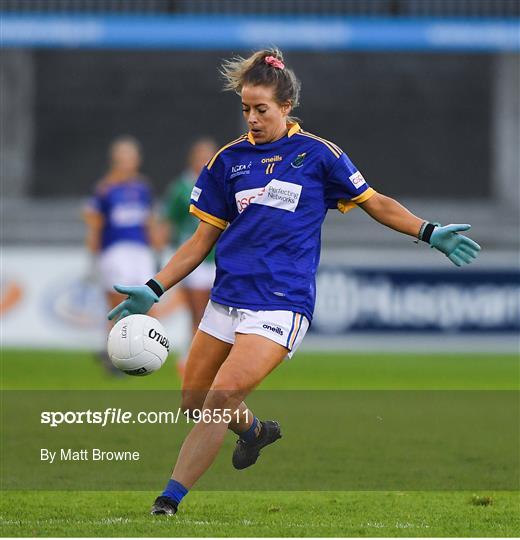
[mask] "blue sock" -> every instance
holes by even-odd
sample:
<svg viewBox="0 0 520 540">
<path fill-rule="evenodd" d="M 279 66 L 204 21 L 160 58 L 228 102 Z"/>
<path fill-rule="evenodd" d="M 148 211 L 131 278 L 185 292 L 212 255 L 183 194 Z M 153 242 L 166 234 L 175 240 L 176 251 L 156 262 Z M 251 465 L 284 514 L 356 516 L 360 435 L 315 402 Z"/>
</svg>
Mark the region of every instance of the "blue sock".
<svg viewBox="0 0 520 540">
<path fill-rule="evenodd" d="M 184 496 L 188 493 L 188 489 L 184 487 L 181 483 L 175 480 L 170 479 L 164 491 L 163 490 L 162 496 L 165 496 L 176 501 L 178 505 L 182 500 Z"/>
<path fill-rule="evenodd" d="M 256 416 L 255 416 L 251 425 L 248 429 L 248 430 L 242 433 L 240 433 L 240 438 L 246 442 L 252 442 L 256 440 L 257 438 L 255 431 L 258 425 L 259 421 Z"/>
</svg>

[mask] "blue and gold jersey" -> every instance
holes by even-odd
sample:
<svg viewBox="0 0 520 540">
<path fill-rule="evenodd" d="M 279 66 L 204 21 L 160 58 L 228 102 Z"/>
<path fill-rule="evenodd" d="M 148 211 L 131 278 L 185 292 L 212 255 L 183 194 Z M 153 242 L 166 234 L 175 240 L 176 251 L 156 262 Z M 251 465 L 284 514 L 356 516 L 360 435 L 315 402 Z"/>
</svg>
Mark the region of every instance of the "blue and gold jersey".
<svg viewBox="0 0 520 540">
<path fill-rule="evenodd" d="M 344 212 L 367 200 L 375 193 L 344 152 L 332 143 L 302 130 L 298 124 L 292 124 L 286 136 L 272 143 L 256 145 L 251 134 L 246 134 L 221 148 L 204 168 L 192 192 L 190 211 L 200 219 L 224 230 L 216 245 L 216 278 L 211 294 L 212 300 L 224 305 L 255 310 L 287 310 L 302 313 L 311 321 L 315 302 L 315 276 L 320 257 L 321 227 L 328 209 L 337 209 Z"/>
<path fill-rule="evenodd" d="M 150 186 L 144 178 L 137 176 L 123 182 L 113 183 L 102 181 L 97 187 L 94 195 L 90 201 L 89 206 L 101 214 L 104 220 L 101 238 L 101 249 L 104 250 L 118 242 L 130 242 L 148 245 L 149 241 L 147 230 L 147 226 L 152 210 L 152 194 Z"/>
</svg>

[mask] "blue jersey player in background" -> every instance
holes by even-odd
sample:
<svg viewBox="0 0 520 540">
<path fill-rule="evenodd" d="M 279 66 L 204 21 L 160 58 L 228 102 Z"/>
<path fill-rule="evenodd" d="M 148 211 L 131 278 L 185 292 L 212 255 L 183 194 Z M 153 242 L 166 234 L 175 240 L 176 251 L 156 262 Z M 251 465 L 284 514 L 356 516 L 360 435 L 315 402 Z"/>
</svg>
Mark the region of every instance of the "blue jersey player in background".
<svg viewBox="0 0 520 540">
<path fill-rule="evenodd" d="M 87 226 L 86 245 L 95 260 L 108 305 L 113 309 L 121 300 L 121 294 L 113 290 L 113 283 L 125 285 L 146 281 L 155 274 L 155 264 L 152 249 L 152 240 L 156 243 L 154 232 L 153 201 L 150 185 L 146 178 L 140 173 L 142 154 L 139 142 L 131 136 L 120 136 L 111 143 L 109 151 L 109 169 L 105 175 L 97 184 L 84 212 L 84 218 Z M 103 355 L 104 364 L 112 372 L 117 372 L 107 358 Z"/>
<path fill-rule="evenodd" d="M 241 470 L 255 463 L 261 449 L 281 437 L 280 425 L 273 420 L 260 421 L 244 402 L 248 394 L 274 369 L 299 346 L 311 322 L 315 300 L 315 279 L 320 253 L 320 230 L 327 211 L 332 208 L 344 212 L 358 206 L 383 225 L 426 242 L 446 255 L 457 267 L 470 263 L 480 250 L 478 244 L 458 233 L 470 229 L 469 225 L 437 225 L 415 216 L 396 201 L 377 192 L 369 186 L 361 173 L 337 145 L 304 130 L 289 114 L 298 105 L 300 85 L 293 72 L 285 66 L 281 52 L 274 49 L 258 51 L 247 59 L 238 57 L 225 62 L 222 67 L 227 89 L 240 94 L 243 112 L 249 131 L 220 149 L 204 168 L 191 194 L 190 212 L 200 219 L 200 224 L 193 236 L 182 245 L 162 271 L 144 285 L 116 288 L 129 296 L 108 315 L 112 319 L 147 312 L 163 293 L 191 272 L 216 244 L 216 276 L 210 299 L 189 354 L 183 384 L 183 409 L 189 414 L 203 409 L 205 421 L 197 423 L 184 441 L 170 480 L 152 507 L 152 514 L 174 514 L 183 497 L 213 462 L 229 429 L 239 436 L 232 458 L 234 467 Z"/>
</svg>

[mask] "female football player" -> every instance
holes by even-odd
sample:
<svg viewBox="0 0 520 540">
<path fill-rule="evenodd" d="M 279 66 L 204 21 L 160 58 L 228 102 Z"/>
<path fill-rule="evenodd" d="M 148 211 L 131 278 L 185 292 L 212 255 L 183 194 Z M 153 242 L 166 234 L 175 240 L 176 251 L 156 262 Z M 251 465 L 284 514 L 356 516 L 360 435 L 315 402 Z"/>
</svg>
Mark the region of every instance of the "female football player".
<svg viewBox="0 0 520 540">
<path fill-rule="evenodd" d="M 149 184 L 140 172 L 142 154 L 139 142 L 132 136 L 120 136 L 111 143 L 109 150 L 109 170 L 96 186 L 95 191 L 84 212 L 84 218 L 87 226 L 86 245 L 96 260 L 108 304 L 112 309 L 121 302 L 121 294 L 113 291 L 113 283 L 119 283 L 125 285 L 144 281 L 154 275 L 156 269 L 151 247 L 153 234 L 154 221 L 152 209 L 152 196 Z M 104 364 L 112 372 L 116 372 L 108 358 L 103 357 Z"/>
<path fill-rule="evenodd" d="M 358 206 L 383 225 L 428 243 L 446 255 L 458 266 L 470 263 L 480 250 L 479 245 L 458 233 L 469 229 L 470 225 L 435 225 L 414 215 L 396 201 L 373 190 L 344 152 L 335 144 L 302 129 L 289 114 L 298 104 L 300 85 L 292 70 L 286 67 L 281 52 L 274 49 L 258 51 L 248 58 L 234 58 L 222 64 L 227 88 L 241 95 L 242 111 L 250 131 L 220 149 L 205 166 L 191 194 L 190 212 L 201 220 L 196 232 L 186 241 L 163 269 L 144 286 L 114 287 L 129 297 L 108 315 L 112 318 L 147 312 L 163 293 L 190 273 L 216 244 L 216 277 L 205 313 L 193 341 L 185 372 L 182 406 L 188 414 L 203 411 L 205 418 L 194 426 L 182 445 L 171 479 L 152 507 L 152 514 L 174 514 L 183 497 L 212 463 L 220 448 L 228 428 L 240 435 L 231 460 L 236 469 L 242 469 L 255 463 L 262 448 L 280 438 L 280 426 L 274 421 L 261 421 L 245 406 L 244 399 L 274 369 L 298 348 L 310 324 L 315 300 L 315 276 L 320 256 L 320 229 L 328 208 L 345 212 Z"/>
</svg>

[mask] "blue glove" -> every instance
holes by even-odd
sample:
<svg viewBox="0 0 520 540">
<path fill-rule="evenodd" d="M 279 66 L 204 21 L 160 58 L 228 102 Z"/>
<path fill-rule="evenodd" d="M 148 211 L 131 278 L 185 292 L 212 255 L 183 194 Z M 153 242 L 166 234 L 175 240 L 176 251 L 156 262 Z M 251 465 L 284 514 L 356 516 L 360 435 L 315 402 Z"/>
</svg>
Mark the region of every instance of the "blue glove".
<svg viewBox="0 0 520 540">
<path fill-rule="evenodd" d="M 159 297 L 148 285 L 138 286 L 123 286 L 115 285 L 114 288 L 119 293 L 128 295 L 128 298 L 115 307 L 108 315 L 108 319 L 118 321 L 123 318 L 133 314 L 146 314 L 154 304 L 159 301 Z"/>
<path fill-rule="evenodd" d="M 477 243 L 463 235 L 457 233 L 469 230 L 472 226 L 468 224 L 451 224 L 446 226 L 437 226 L 433 231 L 429 240 L 430 245 L 443 253 L 456 265 L 460 267 L 466 264 L 470 264 L 477 256 L 482 249 Z"/>
</svg>

